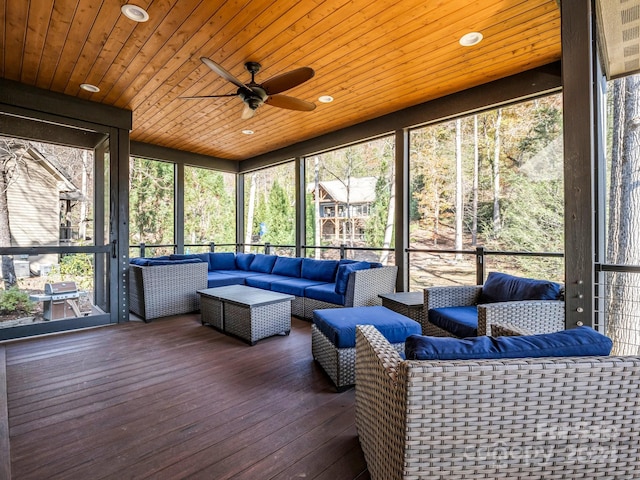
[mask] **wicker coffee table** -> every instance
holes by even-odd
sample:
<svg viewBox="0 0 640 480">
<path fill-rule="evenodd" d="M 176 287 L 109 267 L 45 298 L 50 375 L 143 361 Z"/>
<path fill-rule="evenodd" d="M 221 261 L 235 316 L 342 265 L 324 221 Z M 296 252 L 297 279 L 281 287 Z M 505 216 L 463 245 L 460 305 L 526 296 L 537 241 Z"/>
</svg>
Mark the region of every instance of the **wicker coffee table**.
<svg viewBox="0 0 640 480">
<path fill-rule="evenodd" d="M 226 286 L 199 290 L 202 324 L 208 324 L 224 332 L 238 337 L 252 345 L 261 339 L 283 333 L 288 335 L 291 328 L 291 302 L 294 296 L 241 285 Z"/>
</svg>

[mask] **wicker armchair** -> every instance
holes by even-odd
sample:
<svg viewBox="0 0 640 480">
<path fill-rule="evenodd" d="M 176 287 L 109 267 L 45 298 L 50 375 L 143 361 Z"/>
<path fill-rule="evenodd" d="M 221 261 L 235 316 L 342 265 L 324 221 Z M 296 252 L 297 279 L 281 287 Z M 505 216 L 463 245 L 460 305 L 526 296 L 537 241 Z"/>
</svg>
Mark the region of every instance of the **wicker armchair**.
<svg viewBox="0 0 640 480">
<path fill-rule="evenodd" d="M 491 325 L 498 323 L 507 323 L 519 329 L 538 334 L 543 333 L 550 333 L 565 329 L 565 302 L 561 300 L 524 300 L 518 301 L 491 303 L 477 305 L 478 315 L 478 335 L 492 335 Z M 449 332 L 429 322 L 429 310 L 435 308 L 476 305 L 479 300 L 482 289 L 481 285 L 474 286 L 451 286 L 429 287 L 424 290 L 424 298 L 425 320 L 423 324 L 423 334 L 434 336 L 454 336 Z"/>
<path fill-rule="evenodd" d="M 638 478 L 640 431 L 640 357 L 590 357 L 449 361 L 403 361 L 396 351 L 373 326 L 357 326 L 356 347 L 356 428 L 372 480 L 541 479 L 567 479 L 588 478 L 627 479 Z"/>
</svg>

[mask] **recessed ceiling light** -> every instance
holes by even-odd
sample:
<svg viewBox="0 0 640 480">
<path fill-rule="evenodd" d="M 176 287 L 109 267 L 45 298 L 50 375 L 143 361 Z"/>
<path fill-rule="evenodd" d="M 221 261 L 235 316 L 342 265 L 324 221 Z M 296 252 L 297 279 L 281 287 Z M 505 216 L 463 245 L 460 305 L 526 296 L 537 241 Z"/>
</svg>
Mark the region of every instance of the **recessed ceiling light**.
<svg viewBox="0 0 640 480">
<path fill-rule="evenodd" d="M 100 91 L 100 88 L 94 85 L 86 83 L 84 83 L 79 86 L 84 90 L 92 93 L 96 93 Z"/>
<path fill-rule="evenodd" d="M 318 98 L 318 101 L 322 103 L 330 103 L 335 99 L 331 96 L 327 95 L 323 95 Z"/>
<path fill-rule="evenodd" d="M 246 135 L 250 135 L 254 134 L 254 131 L 252 130 L 246 129 L 248 130 L 242 130 L 242 133 Z"/>
<path fill-rule="evenodd" d="M 130 4 L 126 4 L 121 7 L 121 12 L 128 18 L 134 21 L 139 22 L 146 22 L 149 18 L 149 14 L 142 8 L 135 5 Z"/>
<path fill-rule="evenodd" d="M 459 43 L 463 46 L 472 46 L 478 44 L 483 39 L 483 35 L 479 32 L 471 32 L 464 35 L 460 38 Z"/>
</svg>

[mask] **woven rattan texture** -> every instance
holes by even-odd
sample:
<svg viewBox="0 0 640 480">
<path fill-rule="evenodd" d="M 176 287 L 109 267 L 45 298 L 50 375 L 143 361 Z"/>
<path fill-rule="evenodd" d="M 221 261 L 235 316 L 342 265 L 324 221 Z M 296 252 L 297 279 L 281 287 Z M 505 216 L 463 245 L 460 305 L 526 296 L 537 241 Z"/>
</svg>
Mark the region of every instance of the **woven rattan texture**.
<svg viewBox="0 0 640 480">
<path fill-rule="evenodd" d="M 478 305 L 478 335 L 495 335 L 490 328 L 493 323 L 508 323 L 515 327 L 529 331 L 535 334 L 550 333 L 565 329 L 565 302 L 558 300 L 533 300 L 531 301 L 520 301 L 495 303 Z"/>
<path fill-rule="evenodd" d="M 357 334 L 356 387 L 356 426 L 372 480 L 425 479 L 637 479 L 640 465 L 640 357 L 583 357 L 462 361 L 402 361 L 374 327 L 360 327 Z"/>
<path fill-rule="evenodd" d="M 337 348 L 313 323 L 312 328 L 312 356 L 323 368 L 338 389 L 355 384 L 356 381 L 355 370 L 356 348 Z M 403 343 L 391 344 L 393 348 L 399 352 L 404 350 L 404 341 Z"/>
<path fill-rule="evenodd" d="M 493 323 L 491 326 L 491 336 L 514 336 L 533 335 L 534 333 L 530 331 L 516 326 L 512 324 L 506 323 Z"/>
<path fill-rule="evenodd" d="M 220 300 L 209 297 L 205 295 L 201 295 L 200 304 L 202 324 L 208 324 L 220 330 L 224 330 L 224 315 L 223 304 Z"/>
<path fill-rule="evenodd" d="M 252 344 L 261 339 L 274 335 L 282 333 L 289 333 L 291 329 L 291 299 L 280 302 L 251 308 L 224 302 L 224 320 L 225 332 L 235 335 L 244 340 Z"/>
<path fill-rule="evenodd" d="M 129 270 L 129 298 L 130 310 L 144 319 L 148 320 L 160 317 L 197 311 L 200 307 L 198 290 L 207 288 L 207 262 L 198 263 L 152 266 L 144 266 L 130 265 Z"/>
</svg>

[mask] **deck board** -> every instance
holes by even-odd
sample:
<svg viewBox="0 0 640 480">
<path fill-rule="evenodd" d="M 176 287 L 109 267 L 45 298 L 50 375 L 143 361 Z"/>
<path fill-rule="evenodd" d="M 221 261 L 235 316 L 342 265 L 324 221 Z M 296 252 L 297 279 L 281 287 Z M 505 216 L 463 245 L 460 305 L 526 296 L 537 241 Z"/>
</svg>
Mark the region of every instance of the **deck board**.
<svg viewBox="0 0 640 480">
<path fill-rule="evenodd" d="M 311 356 L 310 323 L 293 318 L 291 335 L 262 339 L 254 347 L 200 324 L 198 314 L 157 319 L 148 324 L 137 322 L 9 343 L 4 346 L 6 361 L 6 384 L 12 479 L 106 479 L 137 478 L 250 479 L 321 478 L 365 480 L 369 478 L 354 427 L 354 389 L 339 394 Z"/>
</svg>

